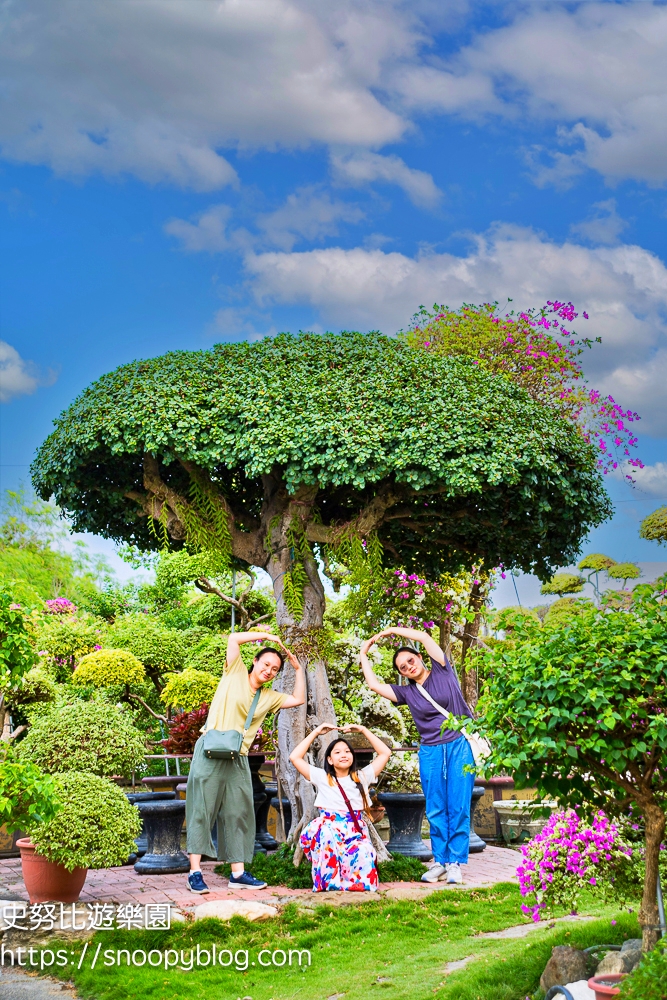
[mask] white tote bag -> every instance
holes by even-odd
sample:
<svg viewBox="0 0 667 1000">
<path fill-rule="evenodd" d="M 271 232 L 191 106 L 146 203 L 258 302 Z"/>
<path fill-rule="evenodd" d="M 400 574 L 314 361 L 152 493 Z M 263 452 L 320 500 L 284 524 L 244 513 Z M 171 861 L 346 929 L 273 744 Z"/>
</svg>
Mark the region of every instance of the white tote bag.
<svg viewBox="0 0 667 1000">
<path fill-rule="evenodd" d="M 460 730 L 468 743 L 472 751 L 475 764 L 478 768 L 483 764 L 484 760 L 491 755 L 491 747 L 488 741 L 477 733 L 469 733 L 464 729 Z M 421 684 L 415 684 L 420 692 L 431 704 L 440 713 L 447 718 L 450 718 L 451 713 L 436 702 Z"/>
</svg>

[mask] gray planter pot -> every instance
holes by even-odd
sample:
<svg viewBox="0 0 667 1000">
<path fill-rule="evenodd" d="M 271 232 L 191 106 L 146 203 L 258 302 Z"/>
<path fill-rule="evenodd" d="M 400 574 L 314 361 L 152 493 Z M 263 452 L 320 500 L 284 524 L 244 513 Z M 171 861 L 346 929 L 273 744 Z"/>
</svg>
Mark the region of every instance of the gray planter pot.
<svg viewBox="0 0 667 1000">
<path fill-rule="evenodd" d="M 188 856 L 180 848 L 181 833 L 185 814 L 185 801 L 178 799 L 140 802 L 137 805 L 143 820 L 147 836 L 147 852 L 133 867 L 138 874 L 171 874 L 188 872 L 190 867 Z"/>
<path fill-rule="evenodd" d="M 398 853 L 427 862 L 432 856 L 432 851 L 421 837 L 421 829 L 425 812 L 425 796 L 421 793 L 389 792 L 380 792 L 377 797 L 379 802 L 385 807 L 390 826 L 390 839 L 386 846 L 390 853 Z"/>
</svg>

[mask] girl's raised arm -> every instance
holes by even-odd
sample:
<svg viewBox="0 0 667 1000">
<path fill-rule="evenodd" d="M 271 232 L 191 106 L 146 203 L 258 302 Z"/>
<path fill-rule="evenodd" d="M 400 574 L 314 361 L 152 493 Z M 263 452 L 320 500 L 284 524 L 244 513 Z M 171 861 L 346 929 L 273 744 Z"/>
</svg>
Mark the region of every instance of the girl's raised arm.
<svg viewBox="0 0 667 1000">
<path fill-rule="evenodd" d="M 317 737 L 327 732 L 333 731 L 336 727 L 327 723 L 323 723 L 314 730 L 302 741 L 295 748 L 290 755 L 290 761 L 299 772 L 309 781 L 311 773 L 310 765 L 304 761 L 305 755 L 312 744 Z"/>
<path fill-rule="evenodd" d="M 360 732 L 364 734 L 371 744 L 376 753 L 376 757 L 371 761 L 376 778 L 385 767 L 391 755 L 392 751 L 387 745 L 364 726 L 355 724 L 351 724 L 343 728 L 342 732 L 355 731 Z"/>
</svg>

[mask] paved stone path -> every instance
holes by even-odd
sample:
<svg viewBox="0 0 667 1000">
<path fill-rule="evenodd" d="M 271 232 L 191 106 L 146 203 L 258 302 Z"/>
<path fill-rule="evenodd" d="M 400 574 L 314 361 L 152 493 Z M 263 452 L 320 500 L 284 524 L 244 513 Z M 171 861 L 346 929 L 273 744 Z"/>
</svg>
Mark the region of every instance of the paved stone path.
<svg viewBox="0 0 667 1000">
<path fill-rule="evenodd" d="M 5 967 L 0 970 L 0 997 L 4 1000 L 53 1000 L 58 997 L 62 1000 L 75 1000 L 77 995 L 71 984 L 61 983 L 55 980 L 33 974 L 29 974 L 9 967 Z"/>
<path fill-rule="evenodd" d="M 188 891 L 186 875 L 138 875 L 131 866 L 93 871 L 89 872 L 80 899 L 84 902 L 145 903 L 173 903 L 180 909 L 191 909 L 200 902 L 208 900 L 237 898 L 250 899 L 271 903 L 286 901 L 292 898 L 313 899 L 314 894 L 310 890 L 273 887 L 258 891 L 229 891 L 227 879 L 214 874 L 215 862 L 203 862 L 202 867 L 205 879 L 212 892 L 202 898 Z M 514 881 L 521 854 L 513 850 L 488 845 L 484 852 L 470 856 L 468 865 L 463 866 L 465 888 L 486 887 L 502 882 Z M 398 883 L 382 883 L 380 891 L 390 898 L 415 898 L 433 891 L 457 888 L 440 883 Z M 21 874 L 21 864 L 19 859 L 0 860 L 0 889 L 14 893 L 21 898 L 28 900 Z M 369 894 L 355 893 L 327 893 L 327 902 L 362 901 Z"/>
</svg>

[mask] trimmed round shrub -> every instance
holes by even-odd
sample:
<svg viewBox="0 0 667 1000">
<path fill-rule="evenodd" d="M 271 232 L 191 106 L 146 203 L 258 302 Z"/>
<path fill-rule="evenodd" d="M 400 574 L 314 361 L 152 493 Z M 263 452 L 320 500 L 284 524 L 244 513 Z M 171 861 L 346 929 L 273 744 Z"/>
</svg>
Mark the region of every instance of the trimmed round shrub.
<svg viewBox="0 0 667 1000">
<path fill-rule="evenodd" d="M 142 684 L 145 679 L 145 671 L 143 665 L 134 654 L 127 650 L 121 649 L 101 649 L 83 656 L 73 675 L 72 680 L 74 684 L 83 685 L 91 685 L 97 687 L 108 687 L 122 685 Z"/>
<path fill-rule="evenodd" d="M 100 701 L 78 702 L 44 712 L 33 724 L 16 750 L 21 759 L 31 761 L 49 773 L 73 771 L 85 771 L 98 775 L 128 775 L 143 762 L 146 749 L 143 735 L 132 723 L 127 714 L 115 706 Z"/>
<path fill-rule="evenodd" d="M 160 698 L 165 705 L 174 708 L 180 708 L 183 712 L 188 712 L 200 707 L 203 703 L 210 705 L 219 682 L 219 678 L 207 672 L 188 668 L 180 673 L 171 675 L 161 693 Z"/>
<path fill-rule="evenodd" d="M 109 780 L 91 773 L 72 771 L 54 776 L 60 808 L 52 819 L 32 826 L 29 831 L 31 839 L 39 854 L 71 871 L 76 868 L 104 868 L 122 865 L 135 849 L 134 838 L 140 833 L 141 821 L 137 807 L 130 804 L 124 793 Z"/>
</svg>

